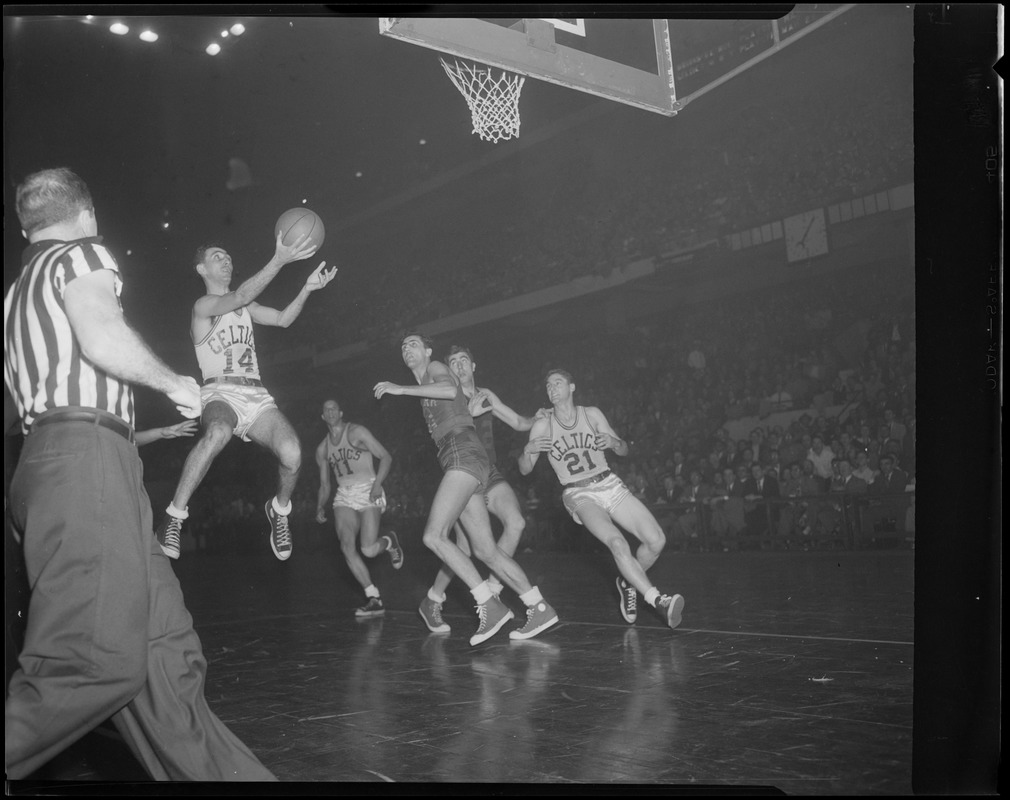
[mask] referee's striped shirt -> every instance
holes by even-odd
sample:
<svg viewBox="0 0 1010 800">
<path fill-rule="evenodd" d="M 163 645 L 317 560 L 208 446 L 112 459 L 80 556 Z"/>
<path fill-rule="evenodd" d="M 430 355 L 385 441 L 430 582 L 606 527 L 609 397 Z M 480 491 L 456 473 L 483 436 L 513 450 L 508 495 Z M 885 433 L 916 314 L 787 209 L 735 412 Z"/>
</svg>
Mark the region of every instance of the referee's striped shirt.
<svg viewBox="0 0 1010 800">
<path fill-rule="evenodd" d="M 97 367 L 84 356 L 70 326 L 64 300 L 64 289 L 77 277 L 102 269 L 114 271 L 117 296 L 122 292 L 122 284 L 118 264 L 97 236 L 67 242 L 51 240 L 32 243 L 24 250 L 21 274 L 6 295 L 4 305 L 4 376 L 7 387 L 16 405 L 26 434 L 41 412 L 61 407 L 76 406 L 106 410 L 134 426 L 134 403 L 131 385 L 112 376 Z"/>
</svg>

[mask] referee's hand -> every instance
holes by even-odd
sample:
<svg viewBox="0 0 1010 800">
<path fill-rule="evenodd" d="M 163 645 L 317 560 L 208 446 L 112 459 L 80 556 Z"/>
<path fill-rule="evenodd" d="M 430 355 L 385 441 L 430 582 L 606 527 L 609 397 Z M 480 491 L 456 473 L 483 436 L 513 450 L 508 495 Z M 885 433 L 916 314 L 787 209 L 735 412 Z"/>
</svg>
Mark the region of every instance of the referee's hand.
<svg viewBox="0 0 1010 800">
<path fill-rule="evenodd" d="M 167 395 L 175 404 L 180 413 L 188 419 L 194 419 L 201 416 L 202 410 L 199 385 L 193 377 L 179 376 L 179 387 Z"/>
</svg>

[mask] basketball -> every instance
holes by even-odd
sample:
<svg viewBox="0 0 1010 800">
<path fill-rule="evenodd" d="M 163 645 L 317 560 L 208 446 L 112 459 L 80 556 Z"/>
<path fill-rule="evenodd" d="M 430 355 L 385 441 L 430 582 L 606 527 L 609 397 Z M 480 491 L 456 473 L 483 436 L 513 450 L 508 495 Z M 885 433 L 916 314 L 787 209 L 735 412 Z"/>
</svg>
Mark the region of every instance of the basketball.
<svg viewBox="0 0 1010 800">
<path fill-rule="evenodd" d="M 283 233 L 282 244 L 291 245 L 302 235 L 308 234 L 312 243 L 319 247 L 323 244 L 325 237 L 325 228 L 321 219 L 315 212 L 303 207 L 288 209 L 279 218 L 275 226 L 275 237 Z"/>
</svg>

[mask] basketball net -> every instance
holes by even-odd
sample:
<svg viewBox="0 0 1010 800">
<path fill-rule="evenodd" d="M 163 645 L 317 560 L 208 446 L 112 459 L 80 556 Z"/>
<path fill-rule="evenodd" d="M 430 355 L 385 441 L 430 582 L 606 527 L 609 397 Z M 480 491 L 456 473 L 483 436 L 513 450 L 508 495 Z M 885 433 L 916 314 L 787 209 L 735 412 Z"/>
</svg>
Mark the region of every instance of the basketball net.
<svg viewBox="0 0 1010 800">
<path fill-rule="evenodd" d="M 451 64 L 440 57 L 440 62 L 453 83 L 466 100 L 471 112 L 473 128 L 472 132 L 479 135 L 482 140 L 496 142 L 519 136 L 520 118 L 518 106 L 520 94 L 525 78 L 521 75 L 501 70 L 498 77 L 493 76 L 491 67 L 474 63 L 455 61 Z"/>
</svg>

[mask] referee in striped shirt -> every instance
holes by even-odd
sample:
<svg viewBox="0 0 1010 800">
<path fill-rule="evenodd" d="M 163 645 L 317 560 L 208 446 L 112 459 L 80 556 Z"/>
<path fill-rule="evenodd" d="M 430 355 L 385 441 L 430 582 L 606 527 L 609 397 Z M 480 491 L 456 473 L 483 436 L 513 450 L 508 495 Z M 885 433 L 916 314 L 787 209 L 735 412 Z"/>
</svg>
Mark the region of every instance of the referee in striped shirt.
<svg viewBox="0 0 1010 800">
<path fill-rule="evenodd" d="M 205 661 L 176 577 L 152 533 L 153 519 L 135 443 L 133 384 L 143 384 L 167 395 L 186 418 L 200 416 L 200 395 L 197 381 L 170 371 L 125 321 L 119 300 L 122 284 L 118 265 L 99 237 L 95 211 L 87 185 L 71 171 L 60 167 L 31 174 L 16 190 L 16 213 L 29 245 L 23 255 L 23 269 L 4 301 L 4 377 L 26 436 L 10 488 L 9 509 L 13 526 L 22 538 L 28 582 L 32 587 L 24 643 L 5 706 L 5 761 L 8 780 L 24 779 L 109 717 L 154 780 L 272 780 L 276 779 L 208 708 L 204 695 Z"/>
</svg>

